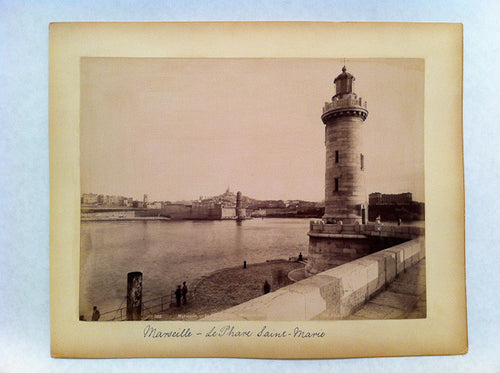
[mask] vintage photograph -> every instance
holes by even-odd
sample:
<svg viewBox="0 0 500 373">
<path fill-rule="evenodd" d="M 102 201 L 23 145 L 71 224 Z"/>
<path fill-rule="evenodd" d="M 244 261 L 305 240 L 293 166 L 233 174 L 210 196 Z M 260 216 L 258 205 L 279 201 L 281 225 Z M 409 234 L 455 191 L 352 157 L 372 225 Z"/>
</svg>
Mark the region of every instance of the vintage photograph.
<svg viewBox="0 0 500 373">
<path fill-rule="evenodd" d="M 168 320 L 260 320 L 278 321 L 416 319 L 426 317 L 424 149 L 424 59 L 359 59 L 347 58 L 131 58 L 81 57 L 80 62 L 80 164 L 81 198 L 79 297 L 79 319 L 83 321 Z"/>
</svg>

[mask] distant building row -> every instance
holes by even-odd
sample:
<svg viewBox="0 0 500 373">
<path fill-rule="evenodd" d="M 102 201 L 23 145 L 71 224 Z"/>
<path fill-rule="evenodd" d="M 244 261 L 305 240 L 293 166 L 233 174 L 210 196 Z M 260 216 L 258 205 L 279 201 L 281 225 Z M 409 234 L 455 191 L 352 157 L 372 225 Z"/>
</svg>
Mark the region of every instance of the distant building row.
<svg viewBox="0 0 500 373">
<path fill-rule="evenodd" d="M 411 192 L 396 194 L 383 194 L 378 192 L 369 194 L 369 208 L 368 210 L 369 220 L 372 221 L 379 217 L 383 220 L 396 221 L 400 219 L 404 221 L 424 220 L 425 212 L 425 204 L 422 202 L 413 201 Z"/>
<path fill-rule="evenodd" d="M 132 206 L 133 202 L 133 198 L 123 197 L 123 196 L 95 194 L 93 193 L 84 193 L 81 197 L 81 205 L 93 205 L 116 206 Z"/>
<path fill-rule="evenodd" d="M 239 194 L 240 206 L 237 206 L 237 195 L 228 189 L 223 194 L 211 197 L 200 196 L 198 200 L 175 203 L 160 201 L 149 202 L 146 194 L 141 202 L 128 197 L 86 193 L 82 194 L 81 199 L 82 207 L 93 210 L 117 207 L 147 209 L 148 211 L 137 211 L 138 216 L 156 216 L 160 215 L 176 219 L 207 219 L 214 220 L 243 218 L 256 217 L 321 217 L 324 211 L 324 204 L 320 203 L 298 200 L 256 200 Z"/>
<path fill-rule="evenodd" d="M 127 207 L 140 208 L 161 209 L 167 202 L 153 201 L 155 202 L 148 202 L 147 195 L 144 195 L 143 201 L 139 201 L 135 200 L 131 197 L 118 196 L 114 195 L 108 195 L 89 193 L 84 193 L 81 197 L 81 205 L 89 207 Z"/>
<path fill-rule="evenodd" d="M 377 192 L 369 194 L 369 204 L 372 205 L 395 204 L 405 204 L 412 203 L 412 193 L 409 192 L 397 194 L 384 194 Z"/>
</svg>

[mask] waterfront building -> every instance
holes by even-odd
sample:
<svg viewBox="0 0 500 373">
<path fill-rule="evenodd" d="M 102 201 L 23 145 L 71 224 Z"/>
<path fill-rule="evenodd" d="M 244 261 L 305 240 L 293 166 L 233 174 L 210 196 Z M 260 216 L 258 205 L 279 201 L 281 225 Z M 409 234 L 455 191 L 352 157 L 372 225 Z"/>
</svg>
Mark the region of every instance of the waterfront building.
<svg viewBox="0 0 500 373">
<path fill-rule="evenodd" d="M 377 192 L 369 194 L 369 204 L 372 205 L 395 204 L 407 204 L 412 203 L 412 193 L 409 192 L 397 194 L 384 194 Z"/>
<path fill-rule="evenodd" d="M 214 200 L 215 199 L 210 198 L 199 201 L 193 201 L 192 208 L 192 218 L 195 219 L 221 220 L 224 219 L 236 219 L 237 215 L 236 212 L 236 206 L 232 204 L 227 203 Z"/>
<path fill-rule="evenodd" d="M 214 208 L 215 202 L 211 199 L 198 199 L 200 200 L 193 201 L 192 204 L 192 218 L 195 219 L 208 219 L 210 215 L 210 211 Z"/>
<path fill-rule="evenodd" d="M 85 193 L 83 194 L 82 195 L 82 199 L 81 197 L 82 204 L 98 204 L 98 195 L 93 193 Z"/>
<path fill-rule="evenodd" d="M 119 206 L 120 204 L 120 197 L 115 195 L 111 195 L 113 196 L 110 196 L 110 205 L 113 206 Z"/>
<path fill-rule="evenodd" d="M 150 209 L 161 209 L 162 207 L 162 202 L 158 201 L 153 201 L 155 202 L 151 202 L 147 204 L 147 208 Z"/>
<path fill-rule="evenodd" d="M 238 219 L 237 195 L 228 189 L 223 194 L 208 198 L 201 198 L 198 200 L 192 202 L 192 210 L 191 217 L 194 219 L 202 219 L 217 220 L 234 219 Z M 243 205 L 243 197 L 239 191 L 240 195 L 240 215 L 246 217 L 246 209 Z"/>
<path fill-rule="evenodd" d="M 372 221 L 379 217 L 384 221 L 397 221 L 401 219 L 405 221 L 424 220 L 425 210 L 425 204 L 422 202 L 413 201 L 411 192 L 396 194 L 384 194 L 377 192 L 369 194 L 369 220 Z"/>
<path fill-rule="evenodd" d="M 251 216 L 256 217 L 265 217 L 266 215 L 266 210 L 264 209 L 258 209 L 256 210 L 251 212 Z"/>
<path fill-rule="evenodd" d="M 179 203 L 163 203 L 161 211 L 161 215 L 174 219 L 180 220 L 185 219 L 190 219 L 192 216 L 192 207 L 193 206 Z"/>
<path fill-rule="evenodd" d="M 211 216 L 212 219 L 223 220 L 232 220 L 237 219 L 237 213 L 236 206 L 234 205 L 230 205 L 222 203 L 217 203 L 215 206 Z"/>
</svg>

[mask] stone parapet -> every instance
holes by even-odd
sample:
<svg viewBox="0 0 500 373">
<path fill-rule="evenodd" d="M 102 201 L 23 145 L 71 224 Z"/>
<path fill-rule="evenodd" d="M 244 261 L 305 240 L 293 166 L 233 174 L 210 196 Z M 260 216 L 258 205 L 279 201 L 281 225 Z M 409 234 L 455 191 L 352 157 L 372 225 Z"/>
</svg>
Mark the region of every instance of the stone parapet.
<svg viewBox="0 0 500 373">
<path fill-rule="evenodd" d="M 325 102 L 325 104 L 323 108 L 323 113 L 333 110 L 341 108 L 359 107 L 365 109 L 367 109 L 367 102 L 362 100 L 362 97 L 358 98 L 348 97 L 350 98 L 342 99 L 334 99 L 333 101 L 329 102 Z"/>
<path fill-rule="evenodd" d="M 326 271 L 291 285 L 218 313 L 208 316 L 202 320 L 265 320 L 294 321 L 317 319 L 342 319 L 357 311 L 364 303 L 384 289 L 400 274 L 425 257 L 424 238 L 419 238 L 378 252 Z"/>
<path fill-rule="evenodd" d="M 310 227 L 309 236 L 316 237 L 333 237 L 330 235 L 343 235 L 352 234 L 376 237 L 388 237 L 408 239 L 414 239 L 425 235 L 425 228 L 414 226 L 404 226 L 368 224 L 341 225 L 339 224 L 327 224 L 321 220 L 312 220 L 310 223 Z"/>
<path fill-rule="evenodd" d="M 360 117 L 364 121 L 368 117 L 368 112 L 365 107 L 359 105 L 355 105 L 349 106 L 337 105 L 334 101 L 326 104 L 323 109 L 323 113 L 321 117 L 324 124 L 330 120 L 334 118 L 344 117 L 345 116 Z M 328 106 L 330 109 L 325 110 Z"/>
</svg>

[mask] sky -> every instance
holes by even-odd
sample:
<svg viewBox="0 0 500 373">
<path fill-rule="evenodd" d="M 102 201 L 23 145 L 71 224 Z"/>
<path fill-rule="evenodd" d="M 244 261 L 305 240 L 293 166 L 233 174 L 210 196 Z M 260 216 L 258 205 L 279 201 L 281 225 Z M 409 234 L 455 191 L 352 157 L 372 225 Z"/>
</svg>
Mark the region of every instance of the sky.
<svg viewBox="0 0 500 373">
<path fill-rule="evenodd" d="M 257 199 L 296 199 L 319 201 L 324 199 L 325 156 L 324 125 L 321 120 L 322 107 L 335 93 L 334 79 L 341 71 L 344 59 L 179 59 L 157 58 L 81 58 L 81 103 L 80 116 L 81 192 L 128 196 L 139 200 L 147 193 L 149 200 L 192 200 L 204 196 L 218 195 L 229 189 Z M 420 59 L 347 59 L 345 63 L 348 71 L 355 76 L 354 91 L 368 103 L 368 117 L 363 126 L 363 146 L 367 193 L 375 192 L 390 193 L 412 192 L 415 200 L 424 201 L 424 151 L 423 144 L 424 96 L 424 62 Z"/>
</svg>

